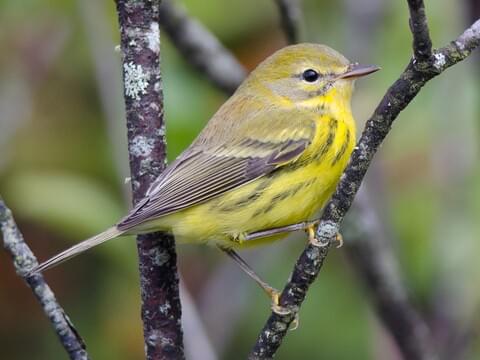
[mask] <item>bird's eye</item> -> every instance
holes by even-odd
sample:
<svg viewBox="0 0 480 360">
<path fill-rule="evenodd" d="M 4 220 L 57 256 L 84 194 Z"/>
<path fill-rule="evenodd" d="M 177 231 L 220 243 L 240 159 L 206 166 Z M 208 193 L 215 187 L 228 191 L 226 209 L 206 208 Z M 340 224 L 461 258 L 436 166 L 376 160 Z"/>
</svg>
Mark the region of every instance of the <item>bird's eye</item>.
<svg viewBox="0 0 480 360">
<path fill-rule="evenodd" d="M 315 82 L 319 77 L 319 73 L 312 69 L 308 69 L 304 71 L 302 75 L 303 80 L 304 80 L 308 82 Z"/>
</svg>

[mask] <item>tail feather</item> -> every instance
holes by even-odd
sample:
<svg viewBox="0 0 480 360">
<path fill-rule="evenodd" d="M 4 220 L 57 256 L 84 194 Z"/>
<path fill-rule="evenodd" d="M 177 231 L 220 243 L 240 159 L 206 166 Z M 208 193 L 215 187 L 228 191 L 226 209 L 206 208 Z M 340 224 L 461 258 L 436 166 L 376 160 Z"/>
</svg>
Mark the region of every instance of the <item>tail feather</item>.
<svg viewBox="0 0 480 360">
<path fill-rule="evenodd" d="M 123 234 L 125 231 L 120 230 L 115 226 L 110 228 L 105 231 L 83 241 L 69 248 L 47 260 L 34 268 L 26 275 L 28 276 L 42 272 L 53 267 L 58 265 L 63 262 L 68 260 L 84 252 L 91 248 L 96 246 L 111 239 L 115 238 Z"/>
</svg>

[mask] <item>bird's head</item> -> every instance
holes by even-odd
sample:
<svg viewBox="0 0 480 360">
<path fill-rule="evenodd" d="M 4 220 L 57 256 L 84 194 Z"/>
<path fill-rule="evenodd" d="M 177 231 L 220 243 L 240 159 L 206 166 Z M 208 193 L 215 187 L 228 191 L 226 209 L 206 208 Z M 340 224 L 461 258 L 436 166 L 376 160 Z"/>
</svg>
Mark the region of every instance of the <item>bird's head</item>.
<svg viewBox="0 0 480 360">
<path fill-rule="evenodd" d="M 310 44 L 306 43 L 286 47 L 276 52 L 260 64 L 252 73 L 247 80 L 247 84 L 259 90 L 262 89 L 267 92 L 278 96 L 288 103 L 296 105 L 315 106 L 330 99 L 341 100 L 349 102 L 352 94 L 354 80 L 379 70 L 379 67 L 368 65 L 360 65 L 349 61 L 342 55 L 328 46 L 317 44 Z"/>
</svg>

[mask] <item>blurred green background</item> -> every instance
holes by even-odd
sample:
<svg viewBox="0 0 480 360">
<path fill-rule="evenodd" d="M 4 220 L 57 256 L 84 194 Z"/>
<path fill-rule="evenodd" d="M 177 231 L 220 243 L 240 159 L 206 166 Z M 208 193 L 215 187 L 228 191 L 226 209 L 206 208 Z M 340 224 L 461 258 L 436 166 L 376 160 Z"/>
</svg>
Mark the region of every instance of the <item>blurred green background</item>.
<svg viewBox="0 0 480 360">
<path fill-rule="evenodd" d="M 40 260 L 114 223 L 129 208 L 128 160 L 123 108 L 120 57 L 115 48 L 119 41 L 114 1 L 91 0 L 0 0 L 0 193 L 13 211 L 27 241 Z M 480 252 L 480 187 L 479 136 L 480 110 L 479 53 L 430 82 L 399 118 L 376 159 L 368 181 L 376 184 L 372 196 L 397 254 L 410 296 L 431 326 L 439 345 L 449 346 L 450 332 L 470 334 L 458 358 L 480 359 L 480 341 L 473 335 L 480 330 L 480 264 L 477 257 Z M 124 238 L 92 251 L 45 274 L 47 279 L 86 342 L 93 359 L 143 359 L 143 349 L 136 251 L 133 239 Z M 192 359 L 210 359 L 210 345 L 220 359 L 244 359 L 269 313 L 269 304 L 263 293 L 217 250 L 199 246 L 182 246 L 178 248 L 182 282 L 194 301 L 184 305 L 187 355 Z M 314 284 L 301 311 L 299 329 L 289 333 L 276 358 L 333 359 L 399 359 L 398 350 L 376 316 L 366 294 L 341 250 L 332 252 L 318 281 Z M 331 45 L 352 60 L 380 65 L 383 71 L 358 83 L 353 106 L 360 129 L 386 90 L 407 63 L 412 52 L 406 1 L 358 0 L 304 0 L 305 40 Z M 248 70 L 285 43 L 273 0 L 186 0 L 182 3 L 235 53 Z M 0 252 L 0 358 L 5 359 L 59 359 L 67 357 L 30 291 L 15 274 L 8 254 Z M 166 37 L 162 36 L 162 58 L 169 159 L 173 159 L 187 146 L 226 97 L 184 61 Z M 426 0 L 434 45 L 441 46 L 461 33 L 474 20 L 476 1 Z M 301 235 L 277 244 L 243 253 L 258 272 L 280 289 L 284 284 L 306 239 Z"/>
</svg>

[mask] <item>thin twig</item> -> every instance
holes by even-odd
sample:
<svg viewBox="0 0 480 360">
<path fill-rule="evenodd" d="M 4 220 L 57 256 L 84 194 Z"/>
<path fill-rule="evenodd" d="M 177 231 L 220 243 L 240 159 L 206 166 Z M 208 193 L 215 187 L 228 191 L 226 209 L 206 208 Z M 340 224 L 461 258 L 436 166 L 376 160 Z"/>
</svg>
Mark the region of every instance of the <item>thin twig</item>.
<svg viewBox="0 0 480 360">
<path fill-rule="evenodd" d="M 427 325 L 409 301 L 408 294 L 390 244 L 386 241 L 385 232 L 377 213 L 370 202 L 365 189 L 360 189 L 354 203 L 345 220 L 343 234 L 348 241 L 345 248 L 347 254 L 358 275 L 359 280 L 363 282 L 369 293 L 372 305 L 398 345 L 400 351 L 405 359 L 417 360 L 438 359 L 433 343 L 430 331 Z"/>
<path fill-rule="evenodd" d="M 121 45 L 123 60 L 124 94 L 127 120 L 128 142 L 132 179 L 133 203 L 140 201 L 150 185 L 165 167 L 166 162 L 165 125 L 163 115 L 163 99 L 160 62 L 159 1 L 117 0 L 117 9 L 121 34 Z M 145 346 L 147 359 L 184 359 L 183 336 L 181 325 L 181 310 L 174 238 L 162 232 L 137 236 L 137 245 L 139 256 L 140 278 Z"/>
<path fill-rule="evenodd" d="M 245 77 L 246 72 L 242 66 L 230 52 L 200 23 L 187 15 L 186 11 L 179 5 L 174 3 L 169 0 L 163 0 L 160 9 L 160 25 L 170 38 L 173 43 L 191 65 L 206 75 L 205 76 L 227 93 L 233 93 Z"/>
<path fill-rule="evenodd" d="M 425 11 L 424 0 L 407 0 L 410 13 L 410 22 L 409 20 L 410 27 L 413 37 L 413 50 L 415 59 L 420 63 L 428 62 L 432 61 L 432 45 Z"/>
<path fill-rule="evenodd" d="M 369 171 L 370 176 L 365 179 L 342 226 L 342 234 L 345 240 L 345 246 L 343 250 L 349 258 L 349 263 L 352 267 L 353 273 L 364 286 L 369 296 L 369 302 L 384 327 L 397 345 L 398 351 L 406 359 L 427 359 L 438 358 L 438 351 L 433 347 L 434 341 L 430 328 L 411 300 L 392 243 L 393 234 L 389 232 L 389 228 L 387 216 L 376 210 L 377 202 L 382 202 L 382 173 L 372 166 Z M 381 21 L 384 17 L 386 3 L 381 0 L 365 0 L 361 2 L 353 0 L 345 0 L 347 29 L 350 54 L 354 54 L 356 60 L 368 57 L 371 53 L 373 43 L 372 39 L 378 32 Z M 370 188 L 374 189 L 375 201 L 371 195 Z"/>
<path fill-rule="evenodd" d="M 281 25 L 285 34 L 288 43 L 293 44 L 297 43 L 301 41 L 301 23 L 302 16 L 300 4 L 300 0 L 275 0 L 279 10 L 281 21 Z"/>
<path fill-rule="evenodd" d="M 40 303 L 46 315 L 49 319 L 60 341 L 71 359 L 78 360 L 84 360 L 89 359 L 83 340 L 71 322 L 69 318 L 63 309 L 58 303 L 53 292 L 46 282 L 42 274 L 39 273 L 25 278 L 25 276 L 33 267 L 38 265 L 38 261 L 30 249 L 25 242 L 23 237 L 16 224 L 9 208 L 8 209 L 0 196 L 0 228 L 3 234 L 3 241 L 5 249 L 12 257 L 17 274 L 23 277 L 27 284 L 32 290 Z"/>
<path fill-rule="evenodd" d="M 325 208 L 317 233 L 317 238 L 323 241 L 330 241 L 338 230 L 343 218 L 350 207 L 354 197 L 376 151 L 390 130 L 392 124 L 399 114 L 412 100 L 427 82 L 451 66 L 466 58 L 480 44 L 480 20 L 478 20 L 458 38 L 445 47 L 435 51 L 435 60 L 432 65 L 424 69 L 417 68 L 411 61 L 399 78 L 388 90 L 372 116 L 367 122 L 363 133 L 358 144 L 353 153 L 349 164 L 343 175 L 335 193 Z M 283 291 L 280 300 L 280 305 L 291 310 L 291 314 L 281 316 L 273 312 L 262 330 L 248 359 L 269 359 L 274 355 L 286 334 L 287 330 L 304 299 L 309 287 L 316 278 L 328 252 L 328 246 L 318 247 L 309 244 L 299 258 L 289 281 Z"/>
</svg>

